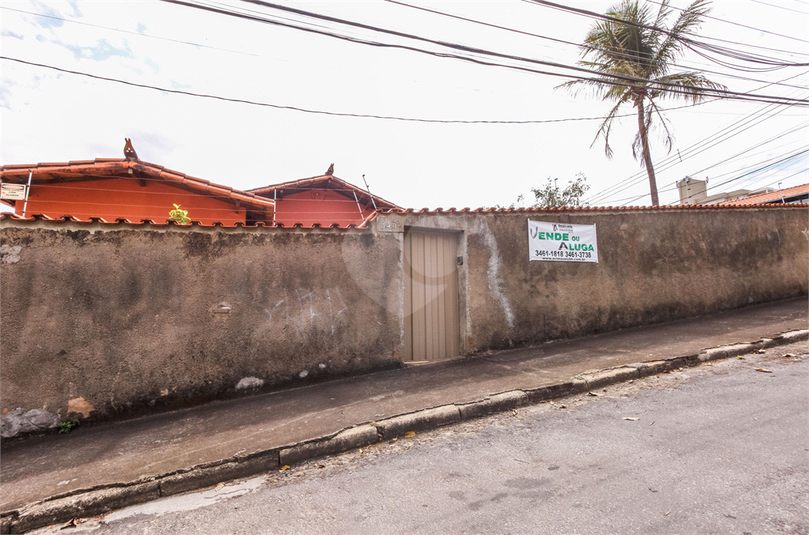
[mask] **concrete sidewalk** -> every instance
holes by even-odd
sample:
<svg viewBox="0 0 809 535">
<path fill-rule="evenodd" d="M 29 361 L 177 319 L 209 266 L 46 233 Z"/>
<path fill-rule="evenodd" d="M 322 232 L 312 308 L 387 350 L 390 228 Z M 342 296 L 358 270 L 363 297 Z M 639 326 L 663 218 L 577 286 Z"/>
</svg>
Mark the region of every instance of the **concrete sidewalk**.
<svg viewBox="0 0 809 535">
<path fill-rule="evenodd" d="M 578 339 L 553 342 L 538 347 L 496 352 L 457 360 L 378 373 L 206 405 L 188 409 L 78 430 L 68 435 L 51 435 L 2 445 L 2 532 L 20 532 L 141 502 L 271 470 L 309 458 L 363 446 L 416 430 L 432 428 L 493 412 L 584 391 L 607 384 L 806 338 L 807 334 L 807 299 L 799 298 L 720 314 Z"/>
</svg>

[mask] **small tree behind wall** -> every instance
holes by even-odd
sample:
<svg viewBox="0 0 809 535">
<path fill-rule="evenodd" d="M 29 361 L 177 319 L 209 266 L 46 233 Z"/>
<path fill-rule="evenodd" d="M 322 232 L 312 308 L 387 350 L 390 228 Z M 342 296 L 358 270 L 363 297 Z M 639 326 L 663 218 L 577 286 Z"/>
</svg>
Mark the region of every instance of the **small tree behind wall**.
<svg viewBox="0 0 809 535">
<path fill-rule="evenodd" d="M 557 179 L 548 178 L 546 184 L 538 188 L 532 188 L 531 190 L 535 197 L 534 207 L 539 208 L 568 207 L 577 207 L 582 205 L 581 198 L 588 191 L 590 187 L 586 182 L 586 176 L 582 173 L 578 173 L 575 180 L 569 183 L 567 187 L 561 190 L 556 183 Z"/>
</svg>

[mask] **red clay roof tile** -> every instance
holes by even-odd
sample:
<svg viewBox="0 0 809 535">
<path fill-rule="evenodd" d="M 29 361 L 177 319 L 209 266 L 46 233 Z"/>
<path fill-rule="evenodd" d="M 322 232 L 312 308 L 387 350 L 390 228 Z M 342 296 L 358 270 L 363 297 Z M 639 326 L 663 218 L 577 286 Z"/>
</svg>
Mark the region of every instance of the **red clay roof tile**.
<svg viewBox="0 0 809 535">
<path fill-rule="evenodd" d="M 372 197 L 378 209 L 400 209 L 402 208 L 380 197 L 360 188 L 333 175 L 323 175 L 255 188 L 246 191 L 272 199 L 275 192 L 283 192 L 286 190 L 300 190 L 320 188 L 326 189 L 345 190 L 349 190 L 356 194 L 362 203 L 369 203 Z M 294 194 L 299 191 L 293 191 Z"/>
<path fill-rule="evenodd" d="M 717 205 L 732 205 L 736 206 L 764 204 L 776 202 L 780 204 L 780 199 L 809 193 L 809 184 L 804 184 L 782 190 L 750 196 L 744 198 L 725 201 L 721 203 L 717 203 Z"/>
<path fill-rule="evenodd" d="M 40 163 L 31 165 L 19 164 L 0 166 L 0 180 L 15 183 L 27 183 L 30 170 L 34 172 L 34 181 L 40 183 L 54 183 L 63 181 L 66 177 L 73 178 L 89 177 L 106 178 L 129 177 L 135 172 L 142 177 L 164 180 L 193 191 L 212 195 L 232 203 L 245 205 L 257 209 L 274 210 L 274 202 L 264 197 L 167 169 L 163 166 L 137 160 L 131 161 L 124 159 L 96 159 L 90 160 L 73 161 L 66 163 Z"/>
</svg>

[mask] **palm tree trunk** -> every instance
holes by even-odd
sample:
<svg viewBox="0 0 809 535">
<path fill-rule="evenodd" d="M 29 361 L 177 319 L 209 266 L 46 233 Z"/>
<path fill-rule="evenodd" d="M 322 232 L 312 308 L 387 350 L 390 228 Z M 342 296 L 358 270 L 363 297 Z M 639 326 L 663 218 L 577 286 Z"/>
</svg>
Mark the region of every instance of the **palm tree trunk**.
<svg viewBox="0 0 809 535">
<path fill-rule="evenodd" d="M 651 158 L 645 121 L 644 104 L 642 96 L 636 103 L 638 111 L 638 118 L 639 134 L 641 138 L 642 146 L 642 154 L 649 180 L 651 196 L 652 206 L 659 206 L 658 194 L 655 175 L 653 165 Z"/>
</svg>

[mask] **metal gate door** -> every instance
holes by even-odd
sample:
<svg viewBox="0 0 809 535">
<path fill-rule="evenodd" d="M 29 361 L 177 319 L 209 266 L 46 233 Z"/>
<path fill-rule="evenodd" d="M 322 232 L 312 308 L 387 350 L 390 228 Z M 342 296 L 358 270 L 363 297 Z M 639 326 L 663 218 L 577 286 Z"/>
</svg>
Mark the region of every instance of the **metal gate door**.
<svg viewBox="0 0 809 535">
<path fill-rule="evenodd" d="M 408 231 L 404 235 L 405 327 L 405 361 L 434 361 L 456 357 L 459 353 L 459 316 L 458 281 L 456 260 L 457 256 L 457 234 L 436 232 Z"/>
</svg>

